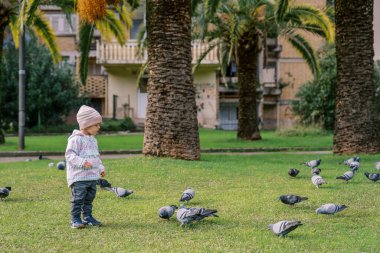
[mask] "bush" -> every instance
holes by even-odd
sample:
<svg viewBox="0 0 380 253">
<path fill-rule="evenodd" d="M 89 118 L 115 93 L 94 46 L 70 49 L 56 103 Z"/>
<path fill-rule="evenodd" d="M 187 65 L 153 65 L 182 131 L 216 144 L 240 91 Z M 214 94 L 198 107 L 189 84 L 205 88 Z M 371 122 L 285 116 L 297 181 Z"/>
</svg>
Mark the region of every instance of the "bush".
<svg viewBox="0 0 380 253">
<path fill-rule="evenodd" d="M 135 129 L 135 127 L 131 119 L 132 118 L 126 118 L 122 120 L 113 120 L 115 119 L 108 120 L 104 120 L 101 129 L 101 131 L 109 132 L 116 131 L 134 131 Z"/>
<path fill-rule="evenodd" d="M 324 46 L 319 55 L 321 72 L 318 78 L 309 82 L 301 87 L 296 95 L 301 100 L 292 102 L 292 107 L 295 114 L 299 116 L 302 124 L 307 125 L 321 125 L 324 129 L 331 130 L 334 128 L 335 119 L 336 79 L 336 69 L 335 46 Z M 380 112 L 380 65 L 378 63 L 374 65 L 374 74 L 373 81 L 377 88 L 376 95 L 376 108 L 377 112 Z"/>
</svg>

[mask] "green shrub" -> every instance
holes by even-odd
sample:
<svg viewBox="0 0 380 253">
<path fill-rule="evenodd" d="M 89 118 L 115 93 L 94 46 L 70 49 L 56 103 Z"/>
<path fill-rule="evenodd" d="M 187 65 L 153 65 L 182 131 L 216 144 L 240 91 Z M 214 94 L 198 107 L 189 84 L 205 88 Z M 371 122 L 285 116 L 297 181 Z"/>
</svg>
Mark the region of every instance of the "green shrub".
<svg viewBox="0 0 380 253">
<path fill-rule="evenodd" d="M 324 46 L 319 55 L 321 72 L 318 78 L 309 82 L 301 87 L 296 95 L 300 100 L 292 102 L 292 108 L 295 114 L 299 116 L 302 124 L 307 125 L 321 125 L 324 129 L 331 130 L 334 128 L 335 119 L 336 79 L 336 69 L 335 46 Z M 376 87 L 376 108 L 377 112 L 380 112 L 380 65 L 375 63 L 374 66 L 374 73 L 373 80 Z"/>
<path fill-rule="evenodd" d="M 121 131 L 134 131 L 135 129 L 135 127 L 131 119 L 132 118 L 126 118 L 122 120 L 110 119 L 112 120 L 104 120 L 102 125 L 101 130 L 106 132 Z"/>
<path fill-rule="evenodd" d="M 280 136 L 290 137 L 295 136 L 325 136 L 330 134 L 330 132 L 317 125 L 310 125 L 306 126 L 298 125 L 293 126 L 295 127 L 280 129 L 276 131 L 276 134 Z"/>
</svg>

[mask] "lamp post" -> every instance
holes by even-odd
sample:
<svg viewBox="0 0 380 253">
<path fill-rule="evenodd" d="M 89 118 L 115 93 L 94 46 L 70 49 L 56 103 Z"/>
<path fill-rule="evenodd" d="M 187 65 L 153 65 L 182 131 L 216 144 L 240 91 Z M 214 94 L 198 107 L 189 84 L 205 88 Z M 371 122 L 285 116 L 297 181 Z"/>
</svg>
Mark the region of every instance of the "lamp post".
<svg viewBox="0 0 380 253">
<path fill-rule="evenodd" d="M 24 133 L 25 127 L 25 78 L 26 74 L 25 67 L 25 29 L 24 24 L 20 24 L 20 30 L 21 28 L 19 39 L 19 99 L 18 124 L 19 146 L 19 150 L 22 151 L 25 149 L 25 131 Z M 19 9 L 21 13 L 22 4 L 22 0 L 19 0 Z"/>
</svg>

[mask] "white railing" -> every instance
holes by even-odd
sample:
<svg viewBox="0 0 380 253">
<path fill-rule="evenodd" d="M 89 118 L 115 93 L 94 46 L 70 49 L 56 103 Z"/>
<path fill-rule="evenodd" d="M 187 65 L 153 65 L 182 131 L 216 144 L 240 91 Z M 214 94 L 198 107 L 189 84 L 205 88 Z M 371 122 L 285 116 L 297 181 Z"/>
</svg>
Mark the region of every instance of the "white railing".
<svg viewBox="0 0 380 253">
<path fill-rule="evenodd" d="M 98 64 L 142 64 L 146 62 L 147 58 L 147 54 L 146 50 L 141 57 L 137 54 L 138 50 L 138 46 L 137 42 L 130 41 L 123 45 L 116 42 L 112 42 L 96 41 L 96 56 Z M 201 54 L 207 50 L 209 46 L 208 43 L 194 42 L 192 44 L 192 63 L 194 64 Z M 218 59 L 217 48 L 212 49 L 203 60 L 201 64 L 218 64 Z"/>
</svg>

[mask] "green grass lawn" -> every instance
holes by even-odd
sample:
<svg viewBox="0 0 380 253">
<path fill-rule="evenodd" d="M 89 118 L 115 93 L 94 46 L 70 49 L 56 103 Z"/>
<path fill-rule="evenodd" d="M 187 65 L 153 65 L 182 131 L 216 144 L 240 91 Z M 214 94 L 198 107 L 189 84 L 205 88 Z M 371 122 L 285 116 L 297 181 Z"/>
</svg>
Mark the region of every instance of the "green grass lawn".
<svg viewBox="0 0 380 253">
<path fill-rule="evenodd" d="M 264 148 L 293 147 L 302 147 L 311 150 L 318 150 L 324 148 L 324 149 L 332 147 L 332 134 L 321 135 L 295 136 L 290 137 L 277 135 L 274 131 L 266 131 L 262 132 L 262 140 L 253 142 L 238 140 L 236 137 L 236 131 L 226 131 L 218 130 L 200 129 L 200 137 L 201 149 L 237 148 Z M 100 150 L 141 150 L 143 145 L 143 136 L 142 132 L 137 134 L 121 135 L 101 135 L 97 136 Z M 26 146 L 25 150 L 30 151 L 64 151 L 66 147 L 68 135 L 59 135 L 57 136 L 26 136 L 25 140 Z M 0 146 L 0 151 L 16 151 L 18 148 L 18 137 L 6 137 L 6 143 Z"/>
<path fill-rule="evenodd" d="M 104 227 L 76 230 L 69 228 L 69 190 L 66 183 L 65 172 L 47 166 L 49 161 L 40 161 L 9 163 L 0 163 L 0 186 L 12 186 L 13 190 L 9 198 L 0 202 L 0 223 L 1 233 L 0 248 L 2 252 L 378 252 L 378 236 L 380 232 L 380 199 L 379 195 L 380 185 L 367 180 L 363 175 L 364 171 L 374 171 L 373 162 L 380 160 L 378 155 L 362 155 L 361 167 L 353 179 L 348 183 L 334 179 L 348 169 L 337 163 L 345 158 L 331 155 L 273 154 L 255 155 L 202 155 L 201 161 L 187 161 L 136 156 L 127 159 L 109 160 L 103 161 L 108 170 L 107 179 L 114 185 L 136 190 L 134 194 L 125 199 L 119 198 L 109 192 L 99 190 L 94 203 L 94 216 L 104 223 Z M 194 206 L 218 209 L 219 218 L 209 218 L 191 226 L 181 227 L 173 216 L 169 222 L 160 219 L 156 213 L 162 205 L 177 204 L 183 190 L 189 186 L 193 187 L 196 192 L 195 197 L 188 206 Z M 284 238 L 279 238 L 267 229 L 268 224 L 283 220 L 300 219 L 304 224 Z M 310 169 L 300 166 L 300 162 L 321 157 L 322 175 L 328 183 L 318 190 L 310 181 Z M 333 216 L 316 215 L 315 209 L 325 203 L 347 204 L 349 208 Z M 278 195 L 290 193 L 308 197 L 310 199 L 291 208 L 278 201 Z M 288 169 L 294 167 L 299 168 L 301 171 L 297 178 L 290 178 L 287 174 Z"/>
</svg>

